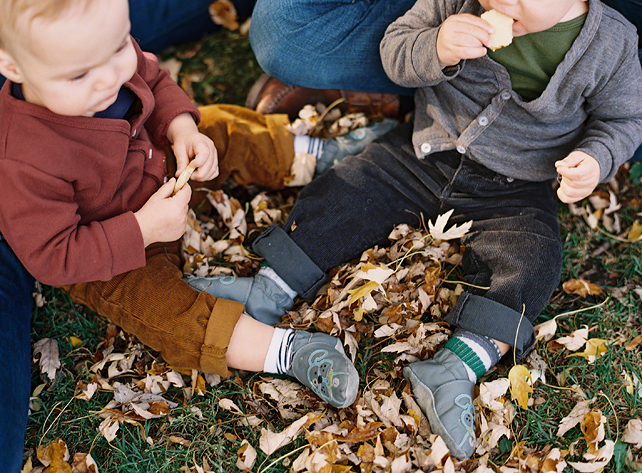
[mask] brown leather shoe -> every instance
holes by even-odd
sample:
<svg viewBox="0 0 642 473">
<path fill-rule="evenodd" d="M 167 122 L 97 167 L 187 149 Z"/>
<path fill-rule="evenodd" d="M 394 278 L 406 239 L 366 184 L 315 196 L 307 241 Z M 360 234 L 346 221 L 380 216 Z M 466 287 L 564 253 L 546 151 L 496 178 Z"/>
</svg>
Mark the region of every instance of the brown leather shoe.
<svg viewBox="0 0 642 473">
<path fill-rule="evenodd" d="M 291 120 L 295 120 L 298 116 L 299 111 L 307 104 L 315 105 L 320 102 L 328 106 L 340 98 L 344 100 L 336 107 L 349 112 L 361 112 L 372 115 L 402 119 L 401 112 L 400 96 L 393 94 L 372 93 L 331 89 L 314 89 L 296 86 L 289 86 L 267 74 L 263 74 L 252 87 L 246 101 L 246 107 L 263 114 L 282 113 L 288 114 Z"/>
</svg>

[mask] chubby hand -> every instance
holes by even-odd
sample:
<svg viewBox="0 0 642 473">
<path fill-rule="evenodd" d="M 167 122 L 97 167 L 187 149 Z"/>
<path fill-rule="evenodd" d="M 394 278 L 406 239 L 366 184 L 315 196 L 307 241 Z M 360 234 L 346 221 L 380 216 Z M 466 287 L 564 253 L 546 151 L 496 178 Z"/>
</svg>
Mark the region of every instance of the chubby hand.
<svg viewBox="0 0 642 473">
<path fill-rule="evenodd" d="M 573 151 L 564 159 L 555 163 L 556 168 L 558 173 L 561 178 L 560 184 L 557 194 L 560 200 L 565 203 L 570 203 L 578 201 L 590 195 L 598 184 L 600 177 L 600 166 L 596 159 L 584 152 L 580 151 Z"/>
<path fill-rule="evenodd" d="M 191 179 L 202 181 L 208 181 L 215 178 L 219 173 L 217 151 L 214 144 L 210 138 L 199 132 L 197 127 L 191 115 L 186 113 L 178 116 L 172 121 L 168 129 L 167 136 L 169 140 L 173 143 L 173 148 L 177 163 L 177 168 L 176 177 L 189 165 L 197 170 L 192 174 Z"/>
<path fill-rule="evenodd" d="M 188 207 L 192 192 L 189 184 L 173 195 L 175 178 L 172 178 L 150 197 L 140 210 L 134 213 L 140 227 L 143 236 L 145 247 L 156 242 L 168 242 L 176 240 L 183 235 L 187 223 Z"/>
<path fill-rule="evenodd" d="M 438 33 L 437 42 L 437 53 L 439 62 L 442 69 L 446 67 L 458 64 L 461 60 L 477 58 L 484 56 L 487 52 L 486 47 L 492 46 L 490 36 L 494 30 L 492 26 L 486 21 L 476 16 L 469 14 L 456 14 L 448 17 L 443 23 Z"/>
</svg>

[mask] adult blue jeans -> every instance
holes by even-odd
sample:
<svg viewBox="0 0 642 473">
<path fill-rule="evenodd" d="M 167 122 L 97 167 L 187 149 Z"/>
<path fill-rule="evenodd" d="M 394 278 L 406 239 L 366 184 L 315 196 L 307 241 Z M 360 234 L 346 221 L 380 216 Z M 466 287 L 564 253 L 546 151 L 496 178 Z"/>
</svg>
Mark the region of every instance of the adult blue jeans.
<svg viewBox="0 0 642 473">
<path fill-rule="evenodd" d="M 156 52 L 168 46 L 197 39 L 220 28 L 220 26 L 214 24 L 208 12 L 208 6 L 214 1 L 210 0 L 130 0 L 131 35 L 138 41 L 142 50 Z M 251 15 L 254 0 L 232 0 L 240 19 Z"/>
<path fill-rule="evenodd" d="M 2 366 L 0 377 L 0 447 L 0 463 L 2 471 L 10 473 L 18 473 L 22 467 L 25 434 L 27 422 L 29 400 L 31 388 L 31 356 L 30 329 L 33 300 L 33 278 L 29 275 L 6 242 L 0 235 L 0 327 L 0 362 Z"/>
<path fill-rule="evenodd" d="M 387 26 L 411 8 L 417 0 L 258 0 L 255 6 L 250 27 L 250 39 L 257 61 L 264 71 L 285 83 L 320 89 L 339 89 L 412 95 L 414 91 L 394 84 L 385 74 L 380 58 L 379 45 Z"/>
<path fill-rule="evenodd" d="M 255 241 L 253 248 L 281 278 L 301 296 L 311 299 L 327 280 L 329 270 L 360 255 L 369 247 L 387 245 L 388 236 L 395 225 L 405 223 L 418 228 L 421 224 L 420 215 L 427 221 L 454 208 L 449 225 L 473 220 L 471 229 L 460 241 L 465 248 L 462 263 L 466 288 L 445 320 L 452 325 L 499 340 L 512 346 L 518 360 L 531 349 L 535 341 L 533 322 L 543 309 L 559 282 L 562 262 L 562 249 L 557 218 L 557 205 L 551 181 L 531 182 L 506 178 L 454 151 L 436 153 L 421 160 L 416 157 L 411 142 L 412 123 L 404 123 L 367 147 L 360 155 L 348 157 L 304 187 L 284 226 L 272 226 Z"/>
<path fill-rule="evenodd" d="M 156 52 L 168 46 L 197 39 L 220 28 L 220 26 L 214 24 L 208 12 L 208 8 L 213 0 L 129 0 L 131 27 L 131 33 L 144 51 Z M 250 16 L 255 0 L 233 0 L 239 19 Z M 5 78 L 0 75 L 0 87 L 4 82 Z"/>
</svg>

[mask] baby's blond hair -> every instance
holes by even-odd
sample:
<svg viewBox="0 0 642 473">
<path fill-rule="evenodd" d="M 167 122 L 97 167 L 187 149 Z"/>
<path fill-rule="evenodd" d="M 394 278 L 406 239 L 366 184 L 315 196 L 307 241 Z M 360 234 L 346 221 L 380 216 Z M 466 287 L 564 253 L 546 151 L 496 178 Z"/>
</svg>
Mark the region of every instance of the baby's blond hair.
<svg viewBox="0 0 642 473">
<path fill-rule="evenodd" d="M 7 48 L 7 44 L 18 34 L 18 28 L 22 29 L 30 24 L 33 19 L 38 18 L 42 18 L 50 20 L 55 20 L 64 12 L 73 6 L 78 6 L 84 9 L 90 6 L 93 0 L 0 0 L 0 48 Z"/>
</svg>

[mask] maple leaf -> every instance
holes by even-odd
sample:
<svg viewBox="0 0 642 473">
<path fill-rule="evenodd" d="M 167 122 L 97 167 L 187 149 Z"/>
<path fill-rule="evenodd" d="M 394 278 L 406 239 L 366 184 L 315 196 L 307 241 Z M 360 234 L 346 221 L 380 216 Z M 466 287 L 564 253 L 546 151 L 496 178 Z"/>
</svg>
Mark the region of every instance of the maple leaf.
<svg viewBox="0 0 642 473">
<path fill-rule="evenodd" d="M 49 469 L 53 473 L 71 472 L 71 467 L 67 462 L 70 457 L 69 451 L 65 442 L 59 438 L 55 438 L 46 446 L 42 445 L 38 447 L 36 454 L 39 461 Z"/>
<path fill-rule="evenodd" d="M 637 418 L 629 420 L 625 429 L 622 437 L 622 441 L 634 445 L 634 448 L 638 449 L 642 448 L 642 420 Z"/>
<path fill-rule="evenodd" d="M 447 231 L 444 230 L 448 220 L 454 211 L 454 209 L 452 209 L 444 214 L 437 217 L 434 226 L 430 219 L 428 223 L 430 235 L 437 240 L 446 240 L 460 238 L 469 231 L 472 225 L 472 220 L 465 223 L 459 226 L 455 225 Z"/>
<path fill-rule="evenodd" d="M 45 338 L 36 342 L 33 347 L 34 357 L 34 361 L 38 360 L 38 354 L 39 356 L 39 363 L 42 373 L 45 373 L 51 381 L 55 380 L 57 370 L 61 365 L 59 358 L 59 352 L 58 343 L 55 339 Z"/>
<path fill-rule="evenodd" d="M 532 381 L 530 373 L 526 367 L 522 365 L 516 365 L 511 368 L 508 377 L 510 381 L 511 400 L 517 400 L 518 404 L 524 409 L 528 409 L 528 399 L 533 390 L 532 386 L 526 381 L 527 379 Z"/>
</svg>

